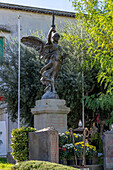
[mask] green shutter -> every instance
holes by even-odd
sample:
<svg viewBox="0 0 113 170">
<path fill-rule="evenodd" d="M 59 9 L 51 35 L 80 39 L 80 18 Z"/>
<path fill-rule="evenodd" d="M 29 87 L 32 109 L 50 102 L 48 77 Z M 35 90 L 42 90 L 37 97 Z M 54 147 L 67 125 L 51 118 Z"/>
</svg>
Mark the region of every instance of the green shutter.
<svg viewBox="0 0 113 170">
<path fill-rule="evenodd" d="M 3 37 L 0 37 L 0 65 L 3 61 L 4 51 L 4 42 Z"/>
</svg>

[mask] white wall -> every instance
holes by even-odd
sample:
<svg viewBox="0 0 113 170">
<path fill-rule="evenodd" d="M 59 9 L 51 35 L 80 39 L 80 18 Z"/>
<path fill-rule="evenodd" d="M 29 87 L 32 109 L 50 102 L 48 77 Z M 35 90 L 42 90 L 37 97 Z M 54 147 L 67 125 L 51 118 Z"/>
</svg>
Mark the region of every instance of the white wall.
<svg viewBox="0 0 113 170">
<path fill-rule="evenodd" d="M 35 31 L 37 29 L 38 31 L 43 30 L 43 32 L 47 35 L 48 32 L 51 25 L 52 20 L 52 16 L 47 14 L 42 14 L 30 12 L 22 11 L 18 11 L 10 9 L 0 9 L 0 25 L 4 25 L 11 30 L 11 36 L 13 37 L 17 37 L 18 25 L 18 17 L 20 14 L 21 18 L 21 38 L 23 34 L 23 33 L 29 35 L 30 35 L 30 31 Z M 58 27 L 59 27 L 63 26 L 65 21 L 70 21 L 75 22 L 75 19 L 70 17 L 59 16 L 55 16 L 55 23 L 57 23 Z M 0 31 L 0 36 L 3 35 L 7 37 L 9 37 L 9 33 L 4 33 L 6 32 L 1 33 Z"/>
</svg>

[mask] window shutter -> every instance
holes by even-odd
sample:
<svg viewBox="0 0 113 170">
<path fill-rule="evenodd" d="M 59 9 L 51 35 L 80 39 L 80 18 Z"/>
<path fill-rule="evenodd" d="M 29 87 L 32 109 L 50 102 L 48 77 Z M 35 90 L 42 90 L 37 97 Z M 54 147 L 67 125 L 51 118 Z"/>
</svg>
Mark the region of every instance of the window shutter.
<svg viewBox="0 0 113 170">
<path fill-rule="evenodd" d="M 4 52 L 4 41 L 3 37 L 0 37 L 0 64 L 4 63 L 3 62 Z"/>
</svg>

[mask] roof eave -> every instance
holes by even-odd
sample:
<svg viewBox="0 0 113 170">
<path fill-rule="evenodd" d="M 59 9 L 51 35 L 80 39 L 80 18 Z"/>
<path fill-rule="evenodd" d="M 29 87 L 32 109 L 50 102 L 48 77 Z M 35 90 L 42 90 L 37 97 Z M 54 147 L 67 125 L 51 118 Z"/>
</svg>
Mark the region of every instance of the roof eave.
<svg viewBox="0 0 113 170">
<path fill-rule="evenodd" d="M 70 12 L 57 10 L 48 9 L 42 8 L 33 7 L 27 6 L 18 5 L 5 3 L 0 3 L 0 8 L 10 9 L 24 11 L 38 13 L 49 14 L 50 16 L 53 12 L 54 10 L 54 14 L 60 16 L 70 17 L 74 18 L 75 17 L 75 13 L 74 12 Z"/>
</svg>

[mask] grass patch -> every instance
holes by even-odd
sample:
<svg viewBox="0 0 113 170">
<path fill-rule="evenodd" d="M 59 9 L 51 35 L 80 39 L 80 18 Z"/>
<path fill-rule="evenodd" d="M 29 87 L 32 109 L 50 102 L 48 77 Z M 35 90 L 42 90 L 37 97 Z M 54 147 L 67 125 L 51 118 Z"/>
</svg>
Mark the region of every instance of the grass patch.
<svg viewBox="0 0 113 170">
<path fill-rule="evenodd" d="M 14 167 L 14 164 L 2 163 L 0 161 L 0 170 L 10 170 L 13 165 Z"/>
<path fill-rule="evenodd" d="M 14 167 L 14 164 L 9 164 L 7 163 L 7 159 L 5 158 L 0 158 L 0 170 L 10 170 L 13 165 Z"/>
<path fill-rule="evenodd" d="M 59 164 L 49 162 L 43 161 L 27 161 L 25 162 L 20 162 L 16 165 L 15 165 L 10 169 L 13 170 L 38 170 L 36 169 L 43 170 L 79 170 L 77 168 L 73 168 L 73 167 L 66 166 Z"/>
</svg>

